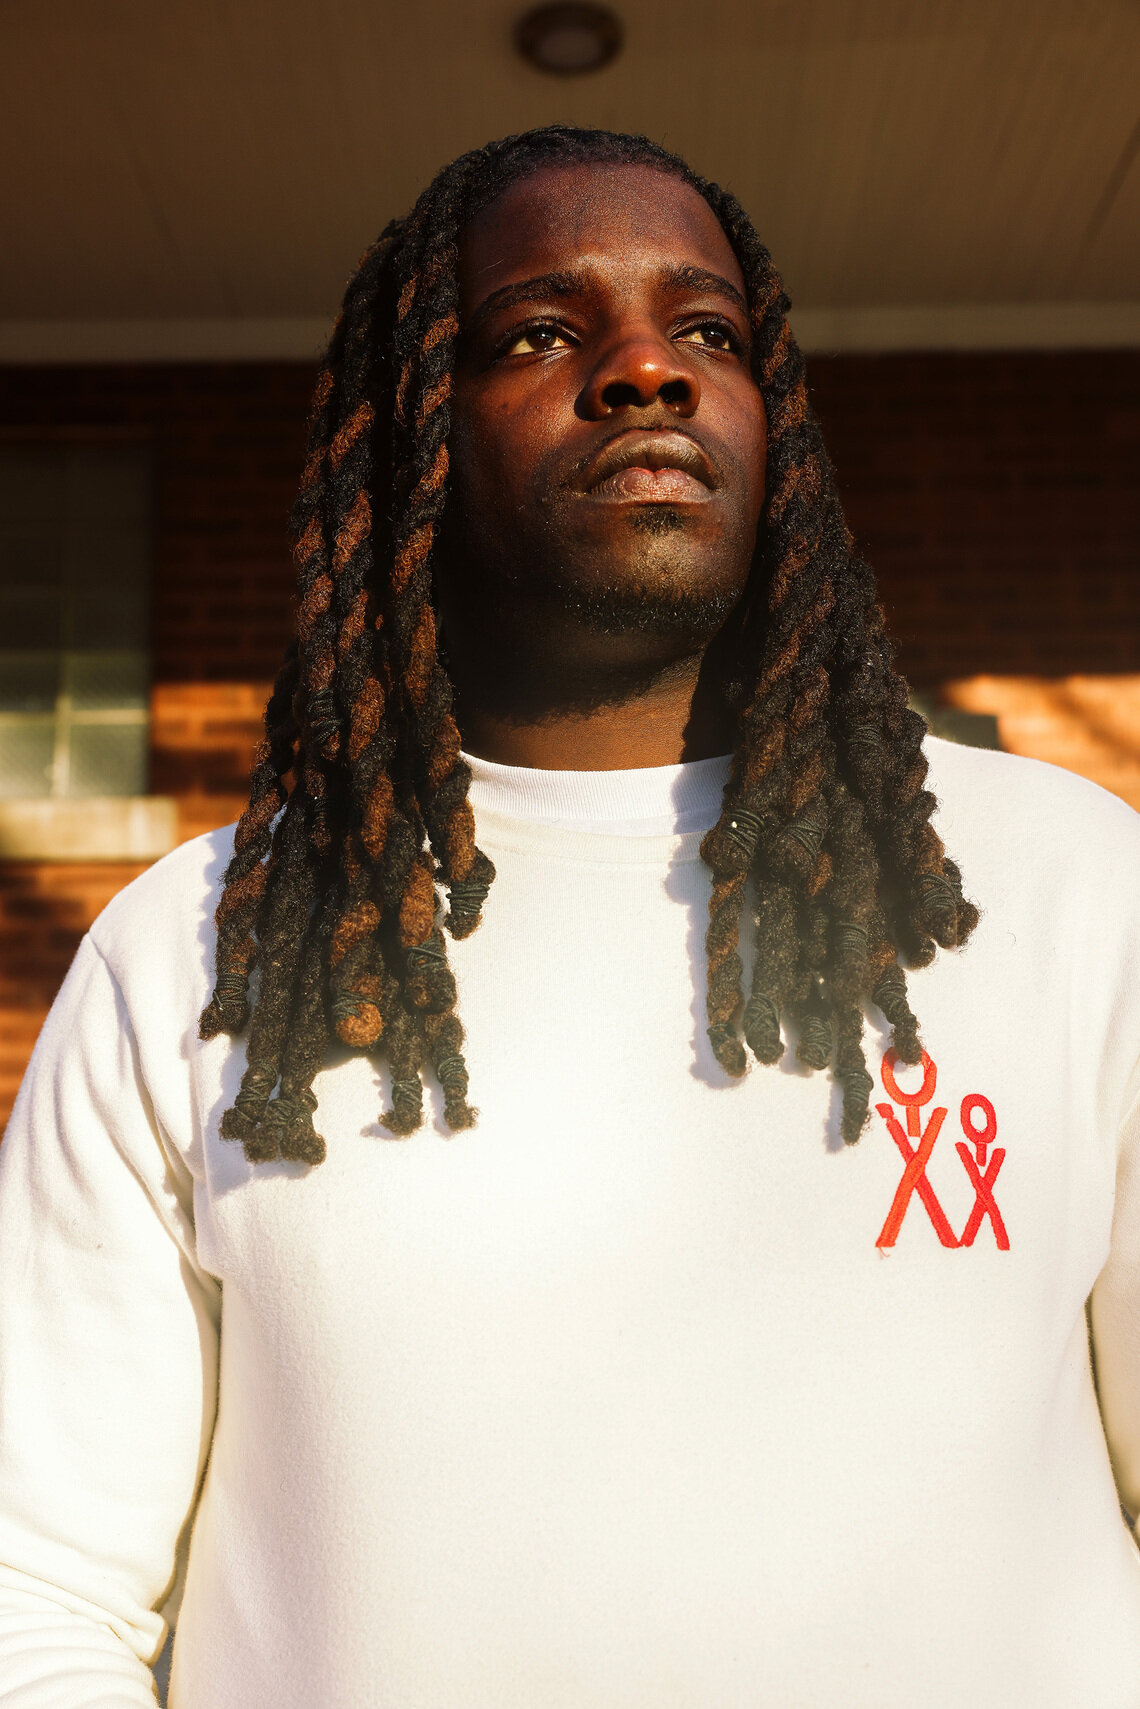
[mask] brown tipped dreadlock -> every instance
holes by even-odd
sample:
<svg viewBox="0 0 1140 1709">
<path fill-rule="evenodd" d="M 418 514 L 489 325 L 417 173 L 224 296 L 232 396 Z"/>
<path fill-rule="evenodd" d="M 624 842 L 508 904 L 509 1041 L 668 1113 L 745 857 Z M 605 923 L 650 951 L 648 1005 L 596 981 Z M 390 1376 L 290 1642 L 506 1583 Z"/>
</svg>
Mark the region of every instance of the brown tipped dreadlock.
<svg viewBox="0 0 1140 1709">
<path fill-rule="evenodd" d="M 767 252 L 737 201 L 645 138 L 556 126 L 507 138 L 452 162 L 365 255 L 350 285 L 314 394 L 309 453 L 294 516 L 300 600 L 298 634 L 276 683 L 219 910 L 216 987 L 199 1025 L 204 1038 L 249 1027 L 246 1071 L 221 1133 L 242 1142 L 248 1158 L 322 1161 L 312 1084 L 333 1038 L 388 1064 L 392 1087 L 387 1129 L 405 1135 L 421 1124 L 424 1068 L 433 1069 L 452 1131 L 472 1124 L 455 985 L 447 960 L 436 882 L 447 887 L 446 930 L 460 938 L 474 930 L 495 871 L 477 846 L 449 681 L 437 655 L 431 560 L 446 497 L 453 352 L 457 334 L 457 241 L 466 222 L 513 181 L 546 164 L 645 164 L 681 178 L 702 194 L 720 221 L 744 271 L 754 336 L 753 367 L 768 417 L 767 498 L 752 575 L 736 618 L 736 660 L 725 698 L 739 718 L 739 739 L 720 818 L 701 846 L 713 876 L 708 935 L 708 1034 L 719 1063 L 733 1076 L 747 1066 L 742 1036 L 761 1063 L 781 1056 L 785 1022 L 795 1028 L 797 1057 L 812 1069 L 832 1063 L 843 1092 L 842 1134 L 851 1143 L 864 1127 L 872 1083 L 860 1044 L 868 999 L 886 1015 L 900 1059 L 915 1063 L 922 1053 L 899 956 L 918 966 L 967 938 L 979 918 L 931 825 L 921 718 L 908 709 L 905 683 L 895 671 L 870 568 L 854 553 L 786 314 L 789 304 Z M 755 962 L 746 1000 L 737 940 L 749 879 L 755 896 Z"/>
</svg>

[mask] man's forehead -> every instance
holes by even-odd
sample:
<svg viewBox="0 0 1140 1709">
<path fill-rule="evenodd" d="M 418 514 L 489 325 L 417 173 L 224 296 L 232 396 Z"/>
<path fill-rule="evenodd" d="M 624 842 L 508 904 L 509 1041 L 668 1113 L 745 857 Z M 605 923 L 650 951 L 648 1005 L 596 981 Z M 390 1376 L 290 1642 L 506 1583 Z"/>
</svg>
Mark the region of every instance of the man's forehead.
<svg viewBox="0 0 1140 1709">
<path fill-rule="evenodd" d="M 471 219 L 460 241 L 460 282 L 465 308 L 471 309 L 491 292 L 520 278 L 547 273 L 603 274 L 619 264 L 624 272 L 661 275 L 685 266 L 724 276 L 742 293 L 745 286 L 737 259 L 716 216 L 699 192 L 680 178 L 646 166 L 595 162 L 542 168 L 514 183 Z"/>
</svg>

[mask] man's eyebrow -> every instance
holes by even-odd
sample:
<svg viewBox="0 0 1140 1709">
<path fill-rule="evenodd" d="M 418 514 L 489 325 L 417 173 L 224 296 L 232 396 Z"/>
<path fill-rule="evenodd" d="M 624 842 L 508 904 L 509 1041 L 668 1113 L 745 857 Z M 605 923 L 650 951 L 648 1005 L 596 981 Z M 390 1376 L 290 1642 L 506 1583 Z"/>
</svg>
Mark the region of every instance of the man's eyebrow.
<svg viewBox="0 0 1140 1709">
<path fill-rule="evenodd" d="M 538 300 L 571 297 L 587 293 L 590 285 L 589 273 L 583 270 L 558 270 L 507 285 L 492 292 L 473 310 L 467 328 L 472 329 L 495 312 Z M 666 291 L 703 293 L 725 296 L 747 315 L 748 305 L 743 293 L 728 279 L 713 271 L 691 265 L 677 265 L 664 268 L 659 275 L 659 281 Z"/>
<path fill-rule="evenodd" d="M 665 270 L 661 281 L 667 288 L 679 292 L 691 292 L 725 295 L 747 315 L 748 303 L 742 292 L 727 278 L 713 271 L 690 265 L 680 265 Z"/>
<path fill-rule="evenodd" d="M 496 311 L 523 303 L 552 298 L 565 298 L 584 293 L 588 288 L 588 277 L 583 271 L 563 270 L 540 275 L 502 287 L 492 292 L 473 310 L 468 323 L 469 328 L 473 328 Z"/>
</svg>

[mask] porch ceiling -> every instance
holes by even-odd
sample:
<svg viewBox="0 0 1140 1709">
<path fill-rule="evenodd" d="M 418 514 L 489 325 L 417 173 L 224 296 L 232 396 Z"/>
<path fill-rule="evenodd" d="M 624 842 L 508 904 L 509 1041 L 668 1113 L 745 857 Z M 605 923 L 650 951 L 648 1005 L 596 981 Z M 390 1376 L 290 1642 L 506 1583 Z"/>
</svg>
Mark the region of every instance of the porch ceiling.
<svg viewBox="0 0 1140 1709">
<path fill-rule="evenodd" d="M 440 162 L 490 136 L 557 119 L 648 131 L 739 192 L 771 247 L 798 304 L 842 309 L 870 305 L 1114 302 L 1140 298 L 1140 2 L 1132 0 L 614 0 L 626 26 L 627 48 L 611 68 L 580 81 L 544 78 L 514 57 L 509 30 L 520 6 L 494 0 L 43 0 L 0 0 L 0 228 L 4 233 L 0 320 L 327 316 L 359 252 L 390 216 L 406 207 Z"/>
</svg>

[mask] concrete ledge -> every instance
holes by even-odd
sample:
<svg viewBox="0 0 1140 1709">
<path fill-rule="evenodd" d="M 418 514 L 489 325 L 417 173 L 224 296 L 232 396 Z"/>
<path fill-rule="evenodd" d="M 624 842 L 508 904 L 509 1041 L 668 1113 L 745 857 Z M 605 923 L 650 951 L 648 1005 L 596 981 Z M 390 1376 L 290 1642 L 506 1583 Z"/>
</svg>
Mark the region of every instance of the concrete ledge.
<svg viewBox="0 0 1140 1709">
<path fill-rule="evenodd" d="M 788 319 L 803 351 L 824 354 L 1077 350 L 1137 348 L 1140 344 L 1140 302 L 1042 302 L 883 305 L 793 308 Z"/>
<path fill-rule="evenodd" d="M 33 798 L 0 800 L 0 860 L 69 862 L 90 861 L 151 861 L 171 850 L 178 841 L 177 807 L 174 799 L 156 796 L 59 799 Z"/>
<path fill-rule="evenodd" d="M 315 364 L 326 348 L 333 325 L 332 316 L 171 319 L 144 318 L 114 320 L 0 321 L 0 364 L 223 362 L 304 361 Z"/>
<path fill-rule="evenodd" d="M 808 353 L 863 353 L 943 351 L 1112 349 L 1140 347 L 1140 303 L 1132 301 L 1061 301 L 985 303 L 924 303 L 893 305 L 810 305 L 793 307 L 790 320 L 799 344 Z M 291 361 L 315 362 L 326 346 L 333 325 L 331 316 L 88 320 L 0 320 L 0 364 Z"/>
</svg>

